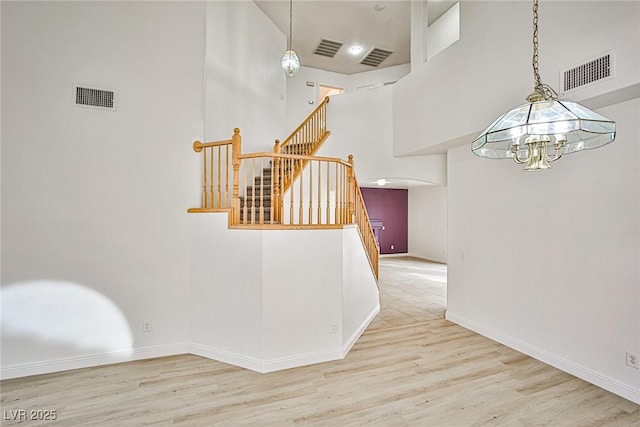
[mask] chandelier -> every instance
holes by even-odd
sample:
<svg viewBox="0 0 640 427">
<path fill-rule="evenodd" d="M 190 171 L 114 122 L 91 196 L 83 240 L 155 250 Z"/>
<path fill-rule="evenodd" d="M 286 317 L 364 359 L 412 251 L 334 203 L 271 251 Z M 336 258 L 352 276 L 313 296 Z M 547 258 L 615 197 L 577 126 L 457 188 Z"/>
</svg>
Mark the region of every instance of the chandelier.
<svg viewBox="0 0 640 427">
<path fill-rule="evenodd" d="M 291 48 L 292 38 L 292 0 L 290 0 L 289 33 L 288 43 L 288 47 L 283 56 L 281 62 L 282 67 L 284 72 L 287 77 L 291 78 L 296 76 L 300 68 L 300 62 L 298 57 L 295 51 Z"/>
<path fill-rule="evenodd" d="M 616 127 L 615 122 L 577 103 L 558 99 L 558 94 L 549 86 L 541 82 L 538 66 L 538 0 L 533 0 L 533 57 L 532 62 L 535 84 L 533 93 L 526 97 L 528 103 L 512 109 L 498 118 L 481 134 L 472 142 L 472 151 L 477 155 L 488 158 L 501 159 L 512 158 L 517 164 L 525 164 L 524 170 L 531 171 L 547 169 L 551 167 L 550 163 L 556 161 L 564 154 L 568 154 L 587 149 L 598 148 L 615 140 Z"/>
</svg>

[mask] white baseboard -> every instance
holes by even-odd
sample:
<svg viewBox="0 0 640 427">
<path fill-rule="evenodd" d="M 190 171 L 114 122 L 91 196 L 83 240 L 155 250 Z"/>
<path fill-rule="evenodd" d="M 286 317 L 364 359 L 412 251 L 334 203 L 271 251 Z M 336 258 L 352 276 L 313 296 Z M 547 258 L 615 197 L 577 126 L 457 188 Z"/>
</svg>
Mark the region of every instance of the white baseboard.
<svg viewBox="0 0 640 427">
<path fill-rule="evenodd" d="M 437 256 L 419 255 L 417 254 L 409 253 L 405 255 L 407 256 L 422 259 L 427 261 L 431 261 L 443 264 L 447 264 L 448 262 L 446 258 L 442 258 Z"/>
<path fill-rule="evenodd" d="M 262 372 L 263 366 L 263 360 L 256 358 L 231 352 L 195 343 L 189 343 L 189 353 L 236 366 L 258 372 Z"/>
<path fill-rule="evenodd" d="M 133 349 L 129 351 L 122 351 L 65 358 L 32 363 L 12 365 L 0 368 L 0 378 L 1 380 L 56 372 L 111 364 L 152 358 L 169 356 L 188 353 L 189 347 L 187 343 L 176 343 L 178 344 L 165 345 Z"/>
<path fill-rule="evenodd" d="M 265 373 L 330 361 L 343 359 L 381 309 L 378 304 L 342 347 L 315 352 L 265 360 L 222 350 L 194 343 L 182 343 L 142 348 L 103 354 L 96 354 L 8 366 L 0 368 L 0 380 L 8 379 L 111 364 L 139 360 L 183 354 L 192 354 L 226 363 L 261 373 Z"/>
<path fill-rule="evenodd" d="M 508 335 L 492 330 L 448 310 L 446 312 L 446 319 L 461 326 L 518 351 L 586 381 L 631 401 L 640 405 L 640 389 L 638 389 L 602 374 L 553 354 Z"/>
<path fill-rule="evenodd" d="M 380 306 L 381 305 L 377 304 L 372 311 L 357 329 L 353 333 L 343 345 L 342 350 L 342 354 L 341 358 L 344 358 L 349 352 L 354 345 L 380 311 Z"/>
</svg>

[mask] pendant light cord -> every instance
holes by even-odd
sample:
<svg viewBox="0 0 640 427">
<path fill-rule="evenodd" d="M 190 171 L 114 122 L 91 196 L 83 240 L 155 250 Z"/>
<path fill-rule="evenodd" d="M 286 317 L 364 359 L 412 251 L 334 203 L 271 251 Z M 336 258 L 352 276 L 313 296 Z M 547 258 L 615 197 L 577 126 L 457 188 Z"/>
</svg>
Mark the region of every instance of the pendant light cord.
<svg viewBox="0 0 640 427">
<path fill-rule="evenodd" d="M 533 102 L 543 100 L 554 100 L 558 98 L 558 94 L 554 89 L 547 85 L 542 83 L 539 71 L 538 60 L 539 56 L 538 47 L 538 23 L 539 19 L 538 12 L 538 0 L 533 0 L 533 55 L 532 62 L 535 84 L 534 89 L 534 93 L 530 94 L 527 98 L 528 101 Z"/>
<path fill-rule="evenodd" d="M 292 1 L 294 0 L 290 0 L 290 14 L 289 37 L 288 48 L 289 52 L 291 50 L 292 34 Z"/>
</svg>

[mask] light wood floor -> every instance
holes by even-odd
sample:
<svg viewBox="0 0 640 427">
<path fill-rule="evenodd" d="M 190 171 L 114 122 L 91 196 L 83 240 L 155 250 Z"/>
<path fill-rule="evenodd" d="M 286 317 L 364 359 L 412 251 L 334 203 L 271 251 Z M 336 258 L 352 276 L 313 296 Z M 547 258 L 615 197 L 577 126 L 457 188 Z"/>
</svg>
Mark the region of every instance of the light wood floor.
<svg viewBox="0 0 640 427">
<path fill-rule="evenodd" d="M 3 381 L 1 392 L 2 409 L 56 409 L 58 420 L 50 423 L 28 422 L 22 425 L 99 426 L 181 425 L 192 426 L 357 426 L 361 425 L 398 426 L 640 426 L 639 406 L 444 320 L 446 266 L 412 259 L 382 258 L 381 265 L 382 312 L 344 360 L 267 374 L 261 374 L 191 355 L 162 358 Z M 16 425 L 6 419 L 1 425 Z"/>
</svg>

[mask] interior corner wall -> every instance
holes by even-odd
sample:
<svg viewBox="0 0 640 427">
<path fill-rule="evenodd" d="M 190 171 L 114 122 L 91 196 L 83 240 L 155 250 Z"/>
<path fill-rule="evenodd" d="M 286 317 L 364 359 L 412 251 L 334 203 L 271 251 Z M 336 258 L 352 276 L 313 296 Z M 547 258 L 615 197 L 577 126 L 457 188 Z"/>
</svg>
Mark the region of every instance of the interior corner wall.
<svg viewBox="0 0 640 427">
<path fill-rule="evenodd" d="M 400 79 L 410 72 L 410 64 L 403 64 L 394 66 L 363 72 L 348 75 L 309 67 L 302 66 L 297 76 L 287 80 L 287 135 L 299 126 L 318 105 L 318 89 L 319 85 L 343 88 L 346 93 L 367 89 L 361 89 L 365 87 L 378 88 L 387 85 Z M 332 119 L 330 116 L 328 124 L 331 129 Z M 337 99 L 336 95 L 331 99 Z"/>
<path fill-rule="evenodd" d="M 448 258 L 447 251 L 447 217 L 448 191 L 446 186 L 421 186 L 408 188 L 408 255 L 443 263 L 447 263 Z"/>
<path fill-rule="evenodd" d="M 243 146 L 242 152 L 271 151 L 276 139 L 282 140 L 286 135 L 286 80 L 279 61 L 286 47 L 286 37 L 253 1 L 207 1 L 206 8 L 205 136 L 208 141 L 231 139 L 234 127 L 240 128 Z"/>
<path fill-rule="evenodd" d="M 446 154 L 439 155 L 404 157 L 393 157 L 393 138 L 392 101 L 394 85 L 369 90 L 352 92 L 333 97 L 327 107 L 328 125 L 331 135 L 319 151 L 319 155 L 339 157 L 347 160 L 349 153 L 354 156 L 355 171 L 360 186 L 375 185 L 376 179 L 409 179 L 442 185 L 446 183 Z"/>
<path fill-rule="evenodd" d="M 488 160 L 474 156 L 466 146 L 449 150 L 448 275 L 448 301 L 447 318 L 451 320 L 636 402 L 640 404 L 640 370 L 625 365 L 625 351 L 640 352 L 640 120 L 640 99 L 636 99 L 604 108 L 599 112 L 617 121 L 617 136 L 614 142 L 601 148 L 568 155 L 553 163 L 552 169 L 539 172 L 526 172 L 509 160 Z"/>
<path fill-rule="evenodd" d="M 186 209 L 198 202 L 198 163 L 190 144 L 203 133 L 204 4 L 193 2 L 2 2 L 2 368 L 23 368 L 22 375 L 112 361 L 154 356 L 154 349 L 183 352 L 188 331 L 187 304 L 188 280 L 188 234 Z M 74 84 L 115 91 L 116 112 L 74 106 Z M 143 334 L 142 321 L 151 321 L 152 331 Z"/>
</svg>

